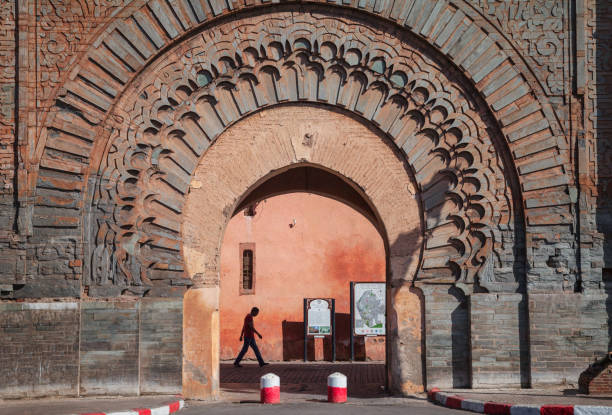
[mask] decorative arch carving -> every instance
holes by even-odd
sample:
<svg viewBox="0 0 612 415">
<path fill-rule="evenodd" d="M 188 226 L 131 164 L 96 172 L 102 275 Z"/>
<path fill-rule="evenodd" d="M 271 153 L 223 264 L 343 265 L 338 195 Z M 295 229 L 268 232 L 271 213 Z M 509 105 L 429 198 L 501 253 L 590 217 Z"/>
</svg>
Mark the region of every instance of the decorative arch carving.
<svg viewBox="0 0 612 415">
<path fill-rule="evenodd" d="M 185 41 L 167 56 L 174 58 L 156 62 L 124 94 L 109 118 L 110 138 L 99 164 L 93 199 L 92 276 L 91 285 L 109 285 L 146 291 L 159 285 L 188 284 L 181 259 L 180 217 L 192 174 L 204 152 L 227 127 L 255 111 L 285 103 L 309 102 L 332 107 L 352 114 L 387 135 L 401 151 L 412 171 L 424 216 L 426 243 L 417 278 L 422 281 L 485 285 L 496 282 L 493 270 L 507 267 L 505 251 L 512 248 L 515 229 L 512 196 L 508 181 L 513 167 L 504 165 L 491 135 L 495 128 L 461 83 L 444 75 L 443 68 L 416 48 L 366 25 L 323 14 L 306 15 L 280 12 L 224 24 Z M 95 124 L 97 114 L 81 114 Z M 508 282 L 517 285 L 513 275 Z"/>
<path fill-rule="evenodd" d="M 508 149 L 499 153 L 503 157 L 507 172 L 517 167 L 518 183 L 515 187 L 515 212 L 524 211 L 524 218 L 515 217 L 520 226 L 525 225 L 527 236 L 509 257 L 526 257 L 526 266 L 531 275 L 547 275 L 559 272 L 536 258 L 545 254 L 546 242 L 555 240 L 560 229 L 566 230 L 573 227 L 572 198 L 569 186 L 573 183 L 568 145 L 538 82 L 514 45 L 492 24 L 464 0 L 430 2 L 422 0 L 392 1 L 369 1 L 353 0 L 336 4 L 315 0 L 301 3 L 274 4 L 274 9 L 259 1 L 248 2 L 189 0 L 135 0 L 127 7 L 115 9 L 113 22 L 101 27 L 90 46 L 74 61 L 75 65 L 52 94 L 54 105 L 46 112 L 46 103 L 39 116 L 41 131 L 30 149 L 27 192 L 33 197 L 26 202 L 32 205 L 33 244 L 46 235 L 82 235 L 81 229 L 89 227 L 87 188 L 97 170 L 97 162 L 110 132 L 112 110 L 132 86 L 141 82 L 140 75 L 147 72 L 157 59 L 165 59 L 169 50 L 178 49 L 185 39 L 226 20 L 268 13 L 272 10 L 284 10 L 308 16 L 312 13 L 321 13 L 370 26 L 385 27 L 385 37 L 410 43 L 429 56 L 437 56 L 445 71 L 456 71 L 470 86 L 470 100 L 482 99 L 501 130 Z M 505 281 L 514 280 L 513 274 L 526 272 L 523 266 L 515 267 L 508 261 L 497 268 L 503 271 Z M 78 249 L 77 258 L 87 257 L 84 249 Z M 91 274 L 86 265 L 84 275 Z M 573 277 L 565 273 L 563 279 Z"/>
</svg>

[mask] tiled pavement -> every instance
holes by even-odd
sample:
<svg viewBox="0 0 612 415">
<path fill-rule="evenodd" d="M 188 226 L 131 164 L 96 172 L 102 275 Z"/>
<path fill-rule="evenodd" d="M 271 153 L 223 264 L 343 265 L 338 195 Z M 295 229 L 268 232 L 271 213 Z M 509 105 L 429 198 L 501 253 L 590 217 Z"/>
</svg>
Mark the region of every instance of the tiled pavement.
<svg viewBox="0 0 612 415">
<path fill-rule="evenodd" d="M 282 384 L 306 384 L 311 383 L 320 384 L 326 384 L 327 376 L 335 372 L 343 373 L 347 378 L 348 384 L 372 384 L 385 385 L 385 364 L 379 363 L 272 363 L 262 368 L 255 364 L 245 363 L 240 369 L 229 363 L 222 363 L 221 368 L 221 383 L 258 383 L 260 377 L 264 374 L 271 372 L 279 376 Z"/>
<path fill-rule="evenodd" d="M 317 399 L 327 396 L 327 376 L 332 373 L 339 372 L 347 376 L 349 397 L 369 399 L 389 396 L 385 389 L 385 364 L 379 363 L 282 363 L 272 363 L 262 368 L 253 363 L 243 363 L 243 367 L 237 368 L 230 363 L 221 363 L 221 400 L 228 401 L 246 401 L 258 399 L 259 389 L 259 380 L 262 375 L 270 372 L 280 376 L 281 392 L 286 399 Z"/>
</svg>

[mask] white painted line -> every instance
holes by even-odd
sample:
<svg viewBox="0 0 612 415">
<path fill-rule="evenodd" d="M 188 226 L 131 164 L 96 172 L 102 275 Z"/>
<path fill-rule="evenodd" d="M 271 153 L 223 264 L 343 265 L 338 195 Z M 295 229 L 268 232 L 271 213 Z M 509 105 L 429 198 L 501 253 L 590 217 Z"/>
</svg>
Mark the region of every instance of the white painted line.
<svg viewBox="0 0 612 415">
<path fill-rule="evenodd" d="M 169 405 L 165 405 L 165 406 L 157 408 L 151 409 L 151 415 L 169 415 Z"/>
<path fill-rule="evenodd" d="M 176 413 L 185 407 L 185 403 L 182 399 L 163 406 L 155 408 L 149 408 L 151 415 L 170 415 L 170 406 L 178 404 L 178 410 L 173 413 Z M 101 413 L 103 412 L 94 411 L 94 413 L 100 413 L 106 415 L 138 415 L 138 411 L 132 410 L 126 410 L 128 411 L 111 412 Z M 147 408 L 140 408 L 143 409 L 149 409 Z"/>
<path fill-rule="evenodd" d="M 484 402 L 472 400 L 466 400 L 468 399 L 461 401 L 461 408 L 467 410 L 474 412 L 480 413 L 484 413 Z"/>
<path fill-rule="evenodd" d="M 612 407 L 608 406 L 585 406 L 579 405 L 574 407 L 574 415 L 612 415 Z"/>
<path fill-rule="evenodd" d="M 510 411 L 511 415 L 540 415 L 540 406 L 538 405 L 515 405 L 511 406 Z"/>
<path fill-rule="evenodd" d="M 447 405 L 446 404 L 446 400 L 448 396 L 448 394 L 440 392 L 436 392 L 435 395 L 435 400 L 443 406 Z"/>
</svg>

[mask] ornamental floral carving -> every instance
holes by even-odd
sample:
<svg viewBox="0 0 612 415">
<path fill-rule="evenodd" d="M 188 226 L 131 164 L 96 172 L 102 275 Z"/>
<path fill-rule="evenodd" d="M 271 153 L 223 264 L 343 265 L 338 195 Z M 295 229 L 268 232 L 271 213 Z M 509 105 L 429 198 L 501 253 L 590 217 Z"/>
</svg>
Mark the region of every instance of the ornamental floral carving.
<svg viewBox="0 0 612 415">
<path fill-rule="evenodd" d="M 39 7 L 38 32 L 38 48 L 39 82 L 42 87 L 39 99 L 46 100 L 61 82 L 63 77 L 76 61 L 78 54 L 87 44 L 89 36 L 93 34 L 98 26 L 106 22 L 114 10 L 127 4 L 132 0 L 96 0 L 92 1 L 84 0 L 41 0 Z"/>
<path fill-rule="evenodd" d="M 568 48 L 566 34 L 564 30 L 566 7 L 564 0 L 470 0 L 478 8 L 495 24 L 521 49 L 523 56 L 527 58 L 547 92 L 552 95 L 563 95 L 565 89 L 564 84 L 565 62 L 564 50 Z"/>
</svg>

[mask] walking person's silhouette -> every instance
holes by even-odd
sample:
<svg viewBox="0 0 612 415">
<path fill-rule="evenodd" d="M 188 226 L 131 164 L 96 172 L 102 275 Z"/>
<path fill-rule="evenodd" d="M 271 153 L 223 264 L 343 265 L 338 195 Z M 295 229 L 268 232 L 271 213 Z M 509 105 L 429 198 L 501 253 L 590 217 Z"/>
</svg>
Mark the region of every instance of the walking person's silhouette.
<svg viewBox="0 0 612 415">
<path fill-rule="evenodd" d="M 260 367 L 268 364 L 263 359 L 256 343 L 254 335 L 257 334 L 261 340 L 262 336 L 255 328 L 253 318 L 259 314 L 259 310 L 257 307 L 253 307 L 250 313 L 245 316 L 244 322 L 240 337 L 240 341 L 244 341 L 243 346 L 234 363 L 235 367 L 241 367 L 240 362 L 248 350 L 249 346 L 253 349 Z"/>
</svg>

